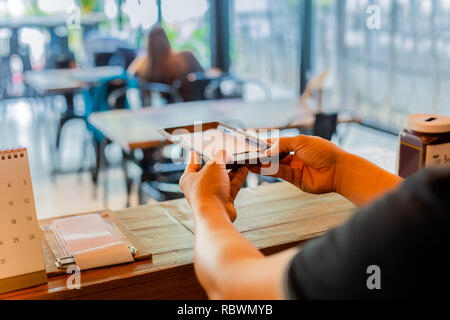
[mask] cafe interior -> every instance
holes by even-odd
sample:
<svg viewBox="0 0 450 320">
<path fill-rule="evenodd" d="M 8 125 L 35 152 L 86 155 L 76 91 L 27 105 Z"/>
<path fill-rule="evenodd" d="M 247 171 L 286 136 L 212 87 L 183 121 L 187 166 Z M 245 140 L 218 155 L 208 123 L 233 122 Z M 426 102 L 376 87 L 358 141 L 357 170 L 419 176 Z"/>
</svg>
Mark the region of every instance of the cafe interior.
<svg viewBox="0 0 450 320">
<path fill-rule="evenodd" d="M 154 261 L 139 260 L 137 268 L 121 264 L 108 274 L 107 268 L 89 270 L 82 277 L 86 291 L 62 290 L 62 275 L 47 269 L 48 284 L 21 292 L 15 297 L 69 297 L 86 294 L 98 299 L 110 287 L 107 297 L 120 298 L 122 282 L 112 283 L 112 274 L 119 274 L 120 281 L 135 276 L 155 283 L 154 288 L 164 286 L 152 275 L 154 264 L 174 263 L 163 249 L 161 242 L 186 267 L 183 285 L 173 285 L 178 298 L 203 298 L 192 271 L 192 227 L 183 193 L 178 184 L 186 165 L 181 159 L 186 153 L 180 145 L 170 143 L 159 131 L 164 128 L 216 121 L 253 133 L 261 129 L 276 129 L 280 136 L 312 135 L 322 137 L 394 174 L 399 172 L 399 137 L 410 114 L 427 114 L 450 116 L 450 39 L 450 0 L 189 0 L 0 0 L 0 149 L 27 148 L 37 218 L 42 222 L 87 212 L 114 212 L 125 225 L 127 236 L 143 239 L 135 248 Z M 237 225 L 256 245 L 270 253 L 288 243 L 304 240 L 299 238 L 270 243 L 277 233 L 256 220 L 238 218 Z M 161 48 L 160 39 L 166 39 L 177 68 L 186 67 L 186 73 L 177 73 L 168 67 L 148 77 L 144 72 Z M 250 173 L 244 185 L 254 197 L 280 180 Z M 168 292 L 149 289 L 147 297 L 171 297 Z M 153 212 L 141 223 L 138 212 Z M 171 277 L 168 267 L 158 278 Z M 135 298 L 143 292 L 130 290 L 130 297 Z M 251 201 L 245 202 L 242 195 L 242 206 L 252 206 Z M 179 213 L 169 213 L 177 208 L 181 208 Z"/>
</svg>

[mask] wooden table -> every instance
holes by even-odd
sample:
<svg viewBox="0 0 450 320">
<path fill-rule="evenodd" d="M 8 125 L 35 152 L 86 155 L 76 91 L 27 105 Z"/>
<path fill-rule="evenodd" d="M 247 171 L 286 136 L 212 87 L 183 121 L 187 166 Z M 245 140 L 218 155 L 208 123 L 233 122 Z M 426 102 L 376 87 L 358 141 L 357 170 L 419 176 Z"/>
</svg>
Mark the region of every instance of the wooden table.
<svg viewBox="0 0 450 320">
<path fill-rule="evenodd" d="M 55 140 L 49 142 L 52 165 L 52 176 L 59 172 L 58 165 L 58 160 L 57 153 L 59 148 L 62 129 L 69 120 L 76 119 L 80 119 L 85 120 L 84 116 L 75 114 L 73 102 L 73 94 L 79 92 L 84 89 L 89 88 L 96 84 L 103 79 L 110 79 L 121 76 L 124 71 L 122 67 L 114 66 L 102 66 L 82 69 L 47 69 L 39 71 L 29 71 L 24 73 L 24 82 L 36 93 L 38 97 L 45 97 L 57 95 L 65 95 L 67 106 L 67 110 L 61 114 L 56 131 L 56 135 Z M 46 124 L 44 130 L 47 130 L 47 136 L 53 136 L 49 131 L 49 126 Z M 54 107 L 51 99 L 49 102 L 49 108 Z"/>
<path fill-rule="evenodd" d="M 116 110 L 94 113 L 89 117 L 89 122 L 106 136 L 110 140 L 119 143 L 125 151 L 136 149 L 145 149 L 157 146 L 164 142 L 164 138 L 157 132 L 160 128 L 192 124 L 196 121 L 208 122 L 213 121 L 221 121 L 245 129 L 257 128 L 278 129 L 293 127 L 299 128 L 312 127 L 315 120 L 313 112 L 300 104 L 299 99 L 277 100 L 272 100 L 260 102 L 248 102 L 241 100 L 235 99 L 231 100 L 215 100 L 170 104 L 159 109 L 149 108 L 144 108 L 135 111 L 127 110 Z M 360 121 L 357 118 L 343 114 L 338 119 L 340 123 Z"/>
<path fill-rule="evenodd" d="M 116 77 L 120 76 L 124 72 L 121 67 L 113 66 L 99 66 L 101 67 L 96 67 L 80 69 L 47 69 L 39 71 L 29 71 L 24 73 L 24 82 L 37 93 L 42 96 L 67 93 L 76 92 L 105 78 Z"/>
<path fill-rule="evenodd" d="M 193 226 L 191 212 L 185 198 L 152 205 L 148 205 L 115 212 L 127 228 L 137 236 L 153 253 L 153 259 L 127 264 L 85 271 L 81 272 L 81 290 L 71 290 L 66 287 L 67 275 L 49 278 L 48 284 L 0 295 L 0 299 L 201 299 L 207 297 L 195 277 L 193 266 Z M 347 220 L 351 215 L 354 208 L 352 204 L 337 194 L 311 195 L 300 191 L 288 183 L 283 182 L 241 190 L 236 200 L 238 218 L 235 222 L 236 227 L 258 248 L 267 255 L 301 244 L 307 240 L 318 236 Z"/>
</svg>

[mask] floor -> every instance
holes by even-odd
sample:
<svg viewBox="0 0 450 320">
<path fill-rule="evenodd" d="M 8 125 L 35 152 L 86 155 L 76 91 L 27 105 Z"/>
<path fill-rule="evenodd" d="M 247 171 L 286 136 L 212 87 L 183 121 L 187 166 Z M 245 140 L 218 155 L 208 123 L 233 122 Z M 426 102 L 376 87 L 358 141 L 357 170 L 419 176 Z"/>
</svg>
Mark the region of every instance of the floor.
<svg viewBox="0 0 450 320">
<path fill-rule="evenodd" d="M 17 146 L 24 146 L 28 148 L 37 214 L 39 218 L 43 218 L 81 212 L 101 210 L 106 207 L 112 209 L 119 209 L 124 208 L 126 203 L 125 184 L 122 171 L 118 166 L 121 155 L 120 146 L 112 144 L 106 151 L 108 159 L 112 162 L 113 166 L 108 172 L 107 186 L 108 192 L 107 202 L 104 201 L 104 187 L 103 183 L 104 175 L 99 177 L 101 182 L 96 190 L 93 185 L 89 171 L 77 172 L 80 166 L 88 167 L 93 160 L 93 150 L 88 148 L 87 154 L 83 154 L 83 144 L 87 137 L 84 123 L 79 120 L 70 121 L 63 131 L 59 157 L 60 169 L 63 173 L 55 176 L 51 176 L 52 164 L 56 161 L 50 156 L 53 154 L 50 143 L 55 136 L 57 113 L 48 111 L 44 101 L 38 102 L 22 99 L 0 103 L 0 148 L 7 148 Z M 339 132 L 346 130 L 347 135 L 341 146 L 346 150 L 361 156 L 390 171 L 395 172 L 397 137 L 354 124 L 338 127 Z M 131 198 L 131 206 L 137 205 L 137 191 L 133 190 Z M 133 168 L 137 171 L 133 174 L 138 177 L 138 169 Z"/>
</svg>

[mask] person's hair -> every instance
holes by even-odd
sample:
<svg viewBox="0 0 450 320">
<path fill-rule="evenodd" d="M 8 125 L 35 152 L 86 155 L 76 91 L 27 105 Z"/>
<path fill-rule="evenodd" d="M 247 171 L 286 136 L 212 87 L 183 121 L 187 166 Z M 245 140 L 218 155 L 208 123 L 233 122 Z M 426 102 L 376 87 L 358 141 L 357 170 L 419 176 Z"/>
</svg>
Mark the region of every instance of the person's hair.
<svg viewBox="0 0 450 320">
<path fill-rule="evenodd" d="M 147 52 L 149 60 L 151 65 L 156 65 L 170 55 L 171 47 L 168 38 L 164 30 L 161 26 L 155 26 L 150 32 L 148 36 Z"/>
<path fill-rule="evenodd" d="M 148 36 L 147 54 L 146 63 L 142 71 L 137 74 L 140 77 L 150 82 L 162 82 L 170 85 L 176 80 L 184 80 L 187 76 L 188 73 L 202 71 L 202 68 L 191 52 L 184 51 L 175 54 L 172 50 L 167 36 L 163 28 L 158 25 L 151 30 Z"/>
<path fill-rule="evenodd" d="M 153 28 L 150 32 L 148 36 L 147 52 L 147 56 L 148 62 L 145 77 L 149 81 L 154 81 L 159 78 L 166 78 L 166 74 L 168 70 L 164 70 L 168 67 L 168 61 L 170 57 L 171 53 L 171 47 L 167 36 L 163 28 L 158 25 Z"/>
</svg>

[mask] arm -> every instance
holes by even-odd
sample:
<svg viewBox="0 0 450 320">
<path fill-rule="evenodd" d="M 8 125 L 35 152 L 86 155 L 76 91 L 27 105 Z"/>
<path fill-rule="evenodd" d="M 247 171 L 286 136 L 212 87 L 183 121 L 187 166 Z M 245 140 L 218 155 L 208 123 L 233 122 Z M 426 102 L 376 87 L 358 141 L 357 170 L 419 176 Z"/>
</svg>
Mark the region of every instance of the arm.
<svg viewBox="0 0 450 320">
<path fill-rule="evenodd" d="M 202 170 L 194 154 L 179 184 L 180 185 L 193 210 L 195 231 L 194 256 L 194 266 L 197 277 L 210 298 L 217 299 L 283 299 L 282 286 L 283 275 L 289 261 L 298 250 L 292 249 L 272 256 L 266 257 L 238 232 L 232 223 L 236 216 L 233 202 L 247 175 L 247 168 L 241 168 L 238 172 L 232 171 L 227 175 L 224 163 L 217 160 L 209 161 Z"/>
<path fill-rule="evenodd" d="M 393 174 L 358 156 L 346 152 L 341 155 L 336 168 L 336 192 L 345 197 L 357 205 L 362 205 L 370 202 L 394 189 L 402 183 L 402 178 Z"/>
<path fill-rule="evenodd" d="M 336 192 L 342 195 L 357 205 L 362 205 L 371 201 L 398 186 L 404 180 L 362 158 L 344 151 L 331 142 L 318 137 L 300 135 L 295 137 L 280 138 L 274 142 L 272 147 L 267 153 L 273 155 L 284 153 L 292 153 L 287 157 L 280 160 L 278 171 L 274 176 L 285 180 L 293 184 L 305 192 L 318 193 Z M 254 167 L 252 171 L 258 173 L 263 173 L 262 168 Z"/>
<path fill-rule="evenodd" d="M 220 203 L 211 202 L 194 209 L 195 235 L 195 270 L 199 280 L 211 299 L 283 299 L 282 278 L 288 263 L 298 250 L 294 249 L 288 250 L 276 255 L 266 257 L 236 230 Z"/>
<path fill-rule="evenodd" d="M 146 62 L 146 56 L 142 55 L 136 57 L 129 66 L 127 70 L 127 72 L 131 75 L 136 75 L 140 72 L 144 71 L 144 69 Z"/>
</svg>

